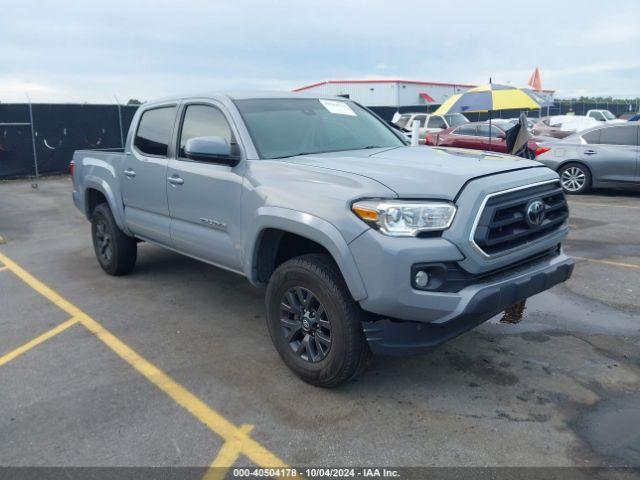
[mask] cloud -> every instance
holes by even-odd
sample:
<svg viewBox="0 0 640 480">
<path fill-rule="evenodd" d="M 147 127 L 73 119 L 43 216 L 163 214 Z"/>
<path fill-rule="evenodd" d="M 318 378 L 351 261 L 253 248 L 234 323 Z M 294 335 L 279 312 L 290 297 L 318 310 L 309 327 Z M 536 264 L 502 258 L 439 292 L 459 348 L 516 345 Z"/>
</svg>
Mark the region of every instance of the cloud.
<svg viewBox="0 0 640 480">
<path fill-rule="evenodd" d="M 640 2 L 633 0 L 609 0 L 607 9 L 615 14 L 603 16 L 601 3 L 580 3 L 538 0 L 535 11 L 541 12 L 532 24 L 510 1 L 466 2 L 458 9 L 445 2 L 405 0 L 400 7 L 385 0 L 323 0 L 262 2 L 257 0 L 184 0 L 180 2 L 143 0 L 98 2 L 21 0 L 5 4 L 0 21 L 0 80 L 0 101 L 23 98 L 27 89 L 37 101 L 76 101 L 111 102 L 114 94 L 125 100 L 132 97 L 144 99 L 181 92 L 221 89 L 289 89 L 327 79 L 389 77 L 463 83 L 485 83 L 490 78 L 523 86 L 535 66 L 540 65 L 544 87 L 566 92 L 582 90 L 637 97 L 640 72 L 630 53 L 639 39 L 636 19 L 640 17 Z"/>
</svg>

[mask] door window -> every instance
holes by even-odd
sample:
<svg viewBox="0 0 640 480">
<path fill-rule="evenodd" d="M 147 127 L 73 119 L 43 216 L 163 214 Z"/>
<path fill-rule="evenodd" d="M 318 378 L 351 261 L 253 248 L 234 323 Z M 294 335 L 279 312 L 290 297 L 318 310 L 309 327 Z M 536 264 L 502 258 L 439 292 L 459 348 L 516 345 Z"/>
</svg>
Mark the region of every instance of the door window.
<svg viewBox="0 0 640 480">
<path fill-rule="evenodd" d="M 174 122 L 176 108 L 172 106 L 152 109 L 145 111 L 142 115 L 138 127 L 134 141 L 134 146 L 141 152 L 148 155 L 159 156 L 167 156 L 169 142 Z"/>
<path fill-rule="evenodd" d="M 497 127 L 492 125 L 490 129 L 488 124 L 484 124 L 479 126 L 478 131 L 478 136 L 485 137 L 489 137 L 496 138 L 498 137 L 500 133 L 504 133 Z"/>
<path fill-rule="evenodd" d="M 638 129 L 634 126 L 622 126 L 618 127 L 612 127 L 601 129 L 600 142 L 601 144 L 614 145 L 624 145 L 637 146 L 637 141 Z"/>
<path fill-rule="evenodd" d="M 428 121 L 427 126 L 427 128 L 433 128 L 446 129 L 447 125 L 444 120 L 441 116 L 431 116 Z"/>
<path fill-rule="evenodd" d="M 587 144 L 599 144 L 600 142 L 600 136 L 602 129 L 598 129 L 589 132 L 583 135 L 582 138 Z"/>
<path fill-rule="evenodd" d="M 449 114 L 444 116 L 445 120 L 447 121 L 449 126 L 455 126 L 467 123 L 469 123 L 469 121 L 463 114 L 457 113 L 453 113 L 455 114 Z"/>
<path fill-rule="evenodd" d="M 476 128 L 478 128 L 474 125 L 463 125 L 455 130 L 453 133 L 458 134 L 456 135 L 474 136 L 476 135 Z"/>
<path fill-rule="evenodd" d="M 206 105 L 188 105 L 184 114 L 179 146 L 180 144 L 179 155 L 183 159 L 185 156 L 184 149 L 188 140 L 196 137 L 215 136 L 224 138 L 230 145 L 233 143 L 231 129 L 224 115 L 218 108 Z"/>
<path fill-rule="evenodd" d="M 413 119 L 414 122 L 417 121 L 419 122 L 420 128 L 423 128 L 425 124 L 426 119 L 426 115 L 415 115 Z"/>
</svg>

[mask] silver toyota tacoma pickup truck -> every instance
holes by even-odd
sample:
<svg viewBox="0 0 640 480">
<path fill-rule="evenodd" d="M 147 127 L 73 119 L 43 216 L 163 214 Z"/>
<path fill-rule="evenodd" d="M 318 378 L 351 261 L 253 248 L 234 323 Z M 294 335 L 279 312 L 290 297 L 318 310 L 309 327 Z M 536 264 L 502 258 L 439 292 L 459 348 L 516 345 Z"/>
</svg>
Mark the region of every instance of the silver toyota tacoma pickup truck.
<svg viewBox="0 0 640 480">
<path fill-rule="evenodd" d="M 407 146 L 403 136 L 366 108 L 346 99 L 295 94 L 255 92 L 251 93 L 221 93 L 167 99 L 144 104 L 134 116 L 123 151 L 77 151 L 73 158 L 73 201 L 91 222 L 93 244 L 99 265 L 110 275 L 124 275 L 134 270 L 138 242 L 147 241 L 244 276 L 255 286 L 266 286 L 266 321 L 271 338 L 284 363 L 307 382 L 331 388 L 362 372 L 370 353 L 397 354 L 426 352 L 489 319 L 514 304 L 570 278 L 574 262 L 560 248 L 568 230 L 568 207 L 556 172 L 536 162 L 488 152 Z"/>
</svg>

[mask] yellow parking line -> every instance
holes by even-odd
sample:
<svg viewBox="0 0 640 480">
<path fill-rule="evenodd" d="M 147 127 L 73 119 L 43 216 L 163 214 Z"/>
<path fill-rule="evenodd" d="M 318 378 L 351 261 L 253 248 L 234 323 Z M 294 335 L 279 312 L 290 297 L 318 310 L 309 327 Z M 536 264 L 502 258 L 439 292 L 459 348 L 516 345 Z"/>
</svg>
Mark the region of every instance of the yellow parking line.
<svg viewBox="0 0 640 480">
<path fill-rule="evenodd" d="M 67 329 L 78 322 L 78 318 L 72 318 L 39 336 L 12 351 L 0 357 L 0 367 L 33 348 L 38 345 L 55 336 Z"/>
<path fill-rule="evenodd" d="M 584 257 L 580 257 L 574 256 L 573 258 L 577 260 L 587 261 L 588 262 L 608 265 L 626 268 L 640 269 L 640 265 L 606 260 L 593 259 Z"/>
<path fill-rule="evenodd" d="M 244 437 L 236 437 L 235 439 L 227 440 L 224 444 L 211 464 L 210 468 L 204 476 L 202 480 L 223 480 L 226 476 L 230 467 L 232 467 L 239 457 L 242 450 L 242 445 L 244 441 Z M 248 435 L 253 428 L 253 425 L 243 424 L 238 429 L 243 435 Z"/>
<path fill-rule="evenodd" d="M 31 275 L 25 270 L 10 259 L 0 252 L 0 261 L 17 276 L 33 289 L 49 300 L 59 308 L 67 313 L 72 317 L 80 319 L 80 317 L 85 316 L 83 312 L 54 291 Z"/>
<path fill-rule="evenodd" d="M 192 393 L 171 378 L 165 373 L 142 357 L 90 317 L 84 315 L 79 321 L 118 355 L 146 378 L 169 396 L 176 402 L 213 431 L 226 440 L 242 438 L 242 453 L 259 465 L 267 467 L 287 466 L 284 462 L 257 442 L 249 437 L 228 420 L 207 405 Z"/>
<path fill-rule="evenodd" d="M 196 396 L 157 367 L 149 362 L 92 318 L 0 252 L 0 259 L 9 269 L 29 286 L 76 319 L 114 352 L 141 374 L 207 427 L 227 441 L 239 442 L 240 452 L 261 467 L 287 467 L 286 463 L 255 440 L 249 437 L 248 433 L 237 427 L 219 413 L 211 408 Z"/>
<path fill-rule="evenodd" d="M 571 201 L 570 199 L 569 204 L 572 205 L 593 206 L 606 207 L 623 208 L 640 209 L 640 206 L 634 206 L 611 204 L 592 203 L 590 202 L 581 202 Z"/>
</svg>

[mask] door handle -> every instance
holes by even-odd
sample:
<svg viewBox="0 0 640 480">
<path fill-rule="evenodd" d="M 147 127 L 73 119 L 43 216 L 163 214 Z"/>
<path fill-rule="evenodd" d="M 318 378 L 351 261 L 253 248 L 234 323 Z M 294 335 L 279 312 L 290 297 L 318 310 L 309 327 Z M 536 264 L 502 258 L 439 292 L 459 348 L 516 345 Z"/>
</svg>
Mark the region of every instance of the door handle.
<svg viewBox="0 0 640 480">
<path fill-rule="evenodd" d="M 169 177 L 168 178 L 168 182 L 173 185 L 180 185 L 184 184 L 184 180 L 181 177 L 177 176 L 171 176 Z"/>
<path fill-rule="evenodd" d="M 595 150 L 585 150 L 583 153 L 587 155 L 593 155 L 597 153 Z"/>
<path fill-rule="evenodd" d="M 133 169 L 129 168 L 128 168 L 123 171 L 124 175 L 128 177 L 128 178 L 132 178 L 136 176 L 136 173 Z"/>
</svg>

